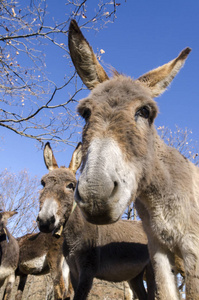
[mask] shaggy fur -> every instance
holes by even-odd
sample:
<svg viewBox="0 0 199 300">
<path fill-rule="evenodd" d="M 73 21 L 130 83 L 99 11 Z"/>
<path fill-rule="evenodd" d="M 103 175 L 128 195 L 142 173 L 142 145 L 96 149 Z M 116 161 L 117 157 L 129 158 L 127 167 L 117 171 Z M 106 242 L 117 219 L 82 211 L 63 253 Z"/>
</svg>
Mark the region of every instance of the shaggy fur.
<svg viewBox="0 0 199 300">
<path fill-rule="evenodd" d="M 28 234 L 24 236 L 17 239 L 18 241 L 20 250 L 18 267 L 16 271 L 15 276 L 20 276 L 20 281 L 18 287 L 16 298 L 18 300 L 22 299 L 22 296 L 26 281 L 29 274 L 38 276 L 50 273 L 53 281 L 54 293 L 54 299 L 59 300 L 65 299 L 67 292 L 68 288 L 68 284 L 69 277 L 65 278 L 66 277 L 62 273 L 64 258 L 62 254 L 63 236 L 58 239 L 52 236 L 52 234 L 39 233 L 37 234 Z M 67 297 L 70 297 L 69 293 Z"/>
<path fill-rule="evenodd" d="M 153 98 L 164 92 L 167 87 L 183 65 L 191 49 L 187 48 L 180 53 L 178 57 L 166 64 L 142 76 L 137 80 L 132 80 L 124 76 L 118 76 L 98 84 L 92 91 L 88 98 L 81 101 L 77 109 L 86 122 L 83 132 L 83 158 L 82 173 L 79 178 L 76 194 L 76 199 L 86 219 L 92 223 L 103 224 L 117 221 L 129 203 L 137 198 L 136 205 L 149 241 L 149 251 L 154 266 L 159 300 L 173 300 L 180 299 L 171 266 L 174 261 L 174 254 L 178 255 L 183 259 L 185 267 L 186 293 L 186 300 L 199 300 L 199 173 L 199 169 L 186 159 L 176 150 L 167 146 L 159 137 L 153 124 L 157 113 L 157 108 Z M 75 56 L 77 41 L 71 40 L 74 46 L 70 48 L 71 55 Z M 82 60 L 86 45 L 86 40 L 84 40 L 84 48 L 82 48 Z M 73 26 L 71 22 L 70 32 L 72 38 Z M 77 62 L 73 60 L 75 66 L 78 72 Z M 82 47 L 80 38 L 78 48 Z M 83 76 L 83 70 L 81 70 L 81 79 Z"/>
<path fill-rule="evenodd" d="M 64 241 L 63 252 L 68 264 L 70 268 L 71 280 L 75 293 L 74 300 L 85 300 L 91 288 L 94 277 L 105 280 L 118 282 L 126 280 L 139 299 L 154 299 L 154 282 L 153 271 L 151 267 L 147 246 L 147 239 L 142 227 L 141 222 L 131 221 L 119 221 L 115 224 L 100 226 L 93 225 L 87 222 L 83 217 L 78 206 L 72 214 L 72 208 L 74 200 L 74 189 L 76 184 L 75 173 L 81 162 L 77 157 L 76 150 L 73 155 L 72 162 L 70 163 L 71 169 L 63 168 L 56 168 L 43 177 L 44 186 L 40 196 L 40 204 L 41 204 L 38 223 L 40 230 L 46 230 L 56 231 L 64 224 Z M 46 218 L 42 211 L 47 197 L 48 200 L 51 194 L 52 204 L 55 200 L 58 204 L 56 213 Z M 146 269 L 148 289 L 148 298 L 143 283 L 143 274 Z M 61 221 L 56 227 L 56 219 Z M 62 222 L 64 217 L 65 223 Z"/>
</svg>

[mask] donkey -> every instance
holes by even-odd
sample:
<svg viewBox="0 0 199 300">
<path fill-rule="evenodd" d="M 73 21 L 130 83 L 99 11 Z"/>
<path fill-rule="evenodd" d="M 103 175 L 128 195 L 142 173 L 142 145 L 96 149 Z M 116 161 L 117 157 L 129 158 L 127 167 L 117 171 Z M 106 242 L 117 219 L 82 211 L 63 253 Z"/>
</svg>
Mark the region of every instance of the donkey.
<svg viewBox="0 0 199 300">
<path fill-rule="evenodd" d="M 20 279 L 15 299 L 19 300 L 21 299 L 28 275 L 42 275 L 50 273 L 53 281 L 54 295 L 54 300 L 70 299 L 70 293 L 66 299 L 69 283 L 69 269 L 67 264 L 62 254 L 63 236 L 58 239 L 51 234 L 47 234 L 39 232 L 41 233 L 27 234 L 17 239 L 19 244 L 19 260 L 18 267 L 16 271 L 15 275 L 20 277 Z"/>
<path fill-rule="evenodd" d="M 129 221 L 121 220 L 114 224 L 101 226 L 94 225 L 87 222 L 82 215 L 79 208 L 74 206 L 74 191 L 76 184 L 75 174 L 81 163 L 81 143 L 76 149 L 73 154 L 72 159 L 68 168 L 62 167 L 59 169 L 49 143 L 47 143 L 44 150 L 44 161 L 50 173 L 42 177 L 43 190 L 40 195 L 40 211 L 37 219 L 39 228 L 43 232 L 47 232 L 51 231 L 58 232 L 63 228 L 64 239 L 63 252 L 70 269 L 70 275 L 75 294 L 74 300 L 85 300 L 92 286 L 94 277 L 105 280 L 114 282 L 127 281 L 139 299 L 154 299 L 154 294 L 155 284 L 147 247 L 147 239 L 140 221 Z M 146 270 L 148 289 L 148 298 L 143 283 L 143 274 Z"/>
<path fill-rule="evenodd" d="M 97 60 L 93 51 L 81 32 L 76 22 L 72 19 L 69 30 L 69 47 L 72 60 L 79 75 L 87 87 L 93 91 L 86 99 L 81 100 L 77 108 L 78 112 L 85 120 L 85 124 L 82 135 L 83 143 L 83 153 L 82 172 L 79 178 L 75 194 L 76 200 L 84 216 L 89 222 L 97 224 L 105 224 L 115 222 L 120 218 L 127 206 L 132 200 L 136 200 L 136 206 L 148 238 L 148 245 L 151 259 L 154 267 L 159 300 L 173 300 L 180 299 L 174 276 L 171 270 L 175 253 L 183 259 L 185 268 L 186 294 L 186 299 L 199 300 L 199 169 L 184 157 L 175 149 L 167 146 L 159 137 L 154 126 L 154 120 L 158 112 L 157 103 L 152 99 L 163 93 L 183 65 L 191 49 L 187 48 L 182 51 L 177 58 L 162 66 L 147 73 L 135 80 L 117 73 L 111 80 Z"/>
<path fill-rule="evenodd" d="M 18 265 L 19 255 L 19 246 L 17 241 L 11 234 L 7 228 L 7 220 L 13 216 L 18 213 L 15 211 L 6 211 L 4 212 L 0 212 L 0 286 L 1 288 L 5 281 L 7 279 L 9 283 L 7 287 L 7 294 L 9 297 L 14 281 L 15 275 L 15 271 Z M 4 299 L 6 299 L 5 297 L 4 295 Z"/>
</svg>

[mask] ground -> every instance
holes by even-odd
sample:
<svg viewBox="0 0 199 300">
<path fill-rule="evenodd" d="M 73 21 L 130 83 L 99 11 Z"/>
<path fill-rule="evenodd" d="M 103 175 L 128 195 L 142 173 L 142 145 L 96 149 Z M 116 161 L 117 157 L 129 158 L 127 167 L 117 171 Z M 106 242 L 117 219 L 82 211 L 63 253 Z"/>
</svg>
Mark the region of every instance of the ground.
<svg viewBox="0 0 199 300">
<path fill-rule="evenodd" d="M 103 281 L 98 280 L 94 280 L 93 286 L 89 296 L 88 300 L 125 300 L 129 299 L 129 291 L 127 283 L 119 283 L 121 284 L 110 283 Z M 22 300 L 53 300 L 52 282 L 49 274 L 44 276 L 29 276 L 24 292 Z M 12 293 L 11 300 L 14 300 L 18 282 L 17 280 Z M 2 287 L 0 291 L 0 300 L 2 298 L 4 287 Z"/>
</svg>

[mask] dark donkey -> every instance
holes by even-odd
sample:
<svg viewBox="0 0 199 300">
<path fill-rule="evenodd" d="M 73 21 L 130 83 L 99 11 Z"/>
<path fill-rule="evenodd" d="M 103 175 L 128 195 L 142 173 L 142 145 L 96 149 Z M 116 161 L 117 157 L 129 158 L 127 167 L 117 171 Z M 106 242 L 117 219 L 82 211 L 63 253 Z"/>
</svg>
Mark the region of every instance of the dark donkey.
<svg viewBox="0 0 199 300">
<path fill-rule="evenodd" d="M 158 112 L 157 106 L 153 98 L 163 93 L 183 65 L 191 49 L 187 48 L 182 51 L 177 58 L 162 66 L 149 72 L 136 80 L 117 74 L 110 80 L 94 55 L 91 47 L 85 39 L 74 19 L 69 26 L 69 45 L 71 57 L 78 73 L 83 81 L 92 92 L 87 98 L 81 101 L 78 107 L 78 113 L 87 121 L 83 130 L 83 154 L 82 173 L 79 178 L 76 194 L 76 200 L 87 220 L 93 223 L 100 224 L 115 222 L 120 218 L 128 204 L 137 198 L 136 206 L 148 238 L 149 251 L 154 267 L 158 293 L 158 297 L 163 300 L 173 300 L 180 299 L 174 275 L 171 271 L 171 266 L 174 261 L 174 253 L 183 259 L 185 267 L 186 297 L 190 300 L 199 300 L 199 294 L 199 169 L 180 154 L 177 150 L 167 146 L 159 137 L 154 126 L 154 120 Z"/>
<path fill-rule="evenodd" d="M 6 226 L 7 226 L 7 220 L 18 212 L 14 211 L 7 211 L 5 212 L 0 212 L 0 286 L 1 288 L 5 281 L 7 279 L 9 283 L 7 286 L 7 288 L 6 292 L 3 297 L 4 299 L 8 299 L 6 297 L 10 295 L 13 284 L 15 280 L 15 271 L 18 265 L 19 255 L 19 246 L 17 241 L 11 234 L 8 230 Z"/>
<path fill-rule="evenodd" d="M 74 206 L 74 191 L 76 184 L 75 174 L 81 163 L 81 144 L 77 147 L 73 154 L 72 159 L 68 168 L 63 167 L 59 168 L 49 144 L 46 144 L 44 151 L 44 157 L 46 165 L 49 170 L 49 174 L 45 175 L 42 179 L 43 189 L 40 195 L 40 211 L 38 217 L 38 225 L 40 230 L 46 232 L 53 231 L 57 234 L 63 227 L 64 239 L 63 251 L 70 269 L 71 280 L 75 293 L 74 300 L 85 300 L 92 286 L 94 277 L 105 280 L 118 282 L 123 281 L 127 281 L 139 299 L 154 299 L 154 279 L 147 248 L 147 239 L 142 227 L 141 222 L 121 220 L 114 224 L 101 226 L 93 225 L 87 222 L 83 217 L 79 208 Z M 148 289 L 148 298 L 143 283 L 143 274 L 146 269 Z"/>
</svg>

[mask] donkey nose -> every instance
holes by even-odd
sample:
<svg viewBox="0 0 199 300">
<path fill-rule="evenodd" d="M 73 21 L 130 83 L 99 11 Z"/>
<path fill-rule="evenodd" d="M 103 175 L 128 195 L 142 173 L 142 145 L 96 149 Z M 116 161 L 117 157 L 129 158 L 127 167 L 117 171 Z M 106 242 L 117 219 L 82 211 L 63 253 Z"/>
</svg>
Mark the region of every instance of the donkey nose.
<svg viewBox="0 0 199 300">
<path fill-rule="evenodd" d="M 105 202 L 110 198 L 117 192 L 119 184 L 117 180 L 117 177 L 116 179 L 111 177 L 106 174 L 103 175 L 105 176 L 100 176 L 100 174 L 97 178 L 91 177 L 93 178 L 88 178 L 88 176 L 83 174 L 84 175 L 80 175 L 77 186 L 76 185 L 75 196 L 77 202 L 87 203 L 91 202 L 95 200 L 99 203 L 99 201 Z"/>
<path fill-rule="evenodd" d="M 46 233 L 52 232 L 54 230 L 55 218 L 56 217 L 52 216 L 49 219 L 45 220 L 44 220 L 38 216 L 37 219 L 37 223 L 40 231 Z"/>
</svg>

